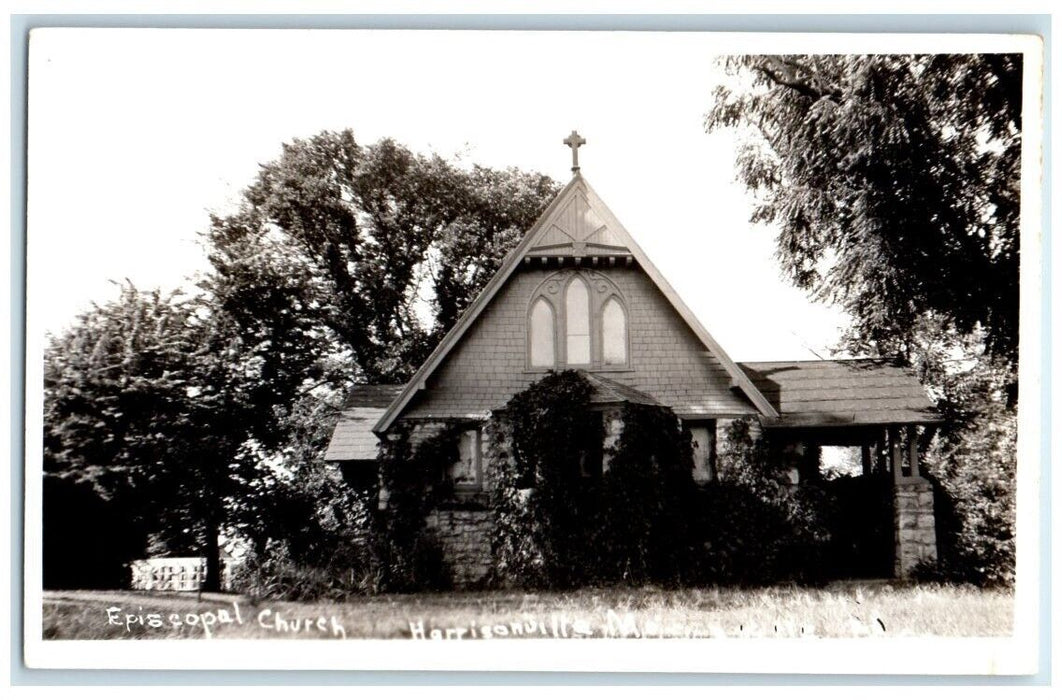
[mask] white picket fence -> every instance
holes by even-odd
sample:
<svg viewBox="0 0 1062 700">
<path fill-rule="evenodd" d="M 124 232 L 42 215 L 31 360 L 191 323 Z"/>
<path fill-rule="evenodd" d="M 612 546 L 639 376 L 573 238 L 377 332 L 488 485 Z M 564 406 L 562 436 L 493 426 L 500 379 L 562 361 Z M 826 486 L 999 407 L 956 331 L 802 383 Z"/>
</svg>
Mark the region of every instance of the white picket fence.
<svg viewBox="0 0 1062 700">
<path fill-rule="evenodd" d="M 131 587 L 136 590 L 179 591 L 199 591 L 206 578 L 206 559 L 198 557 L 157 557 L 130 562 L 131 574 Z M 224 557 L 221 561 L 221 586 L 224 591 L 229 588 L 230 570 L 236 560 Z"/>
</svg>

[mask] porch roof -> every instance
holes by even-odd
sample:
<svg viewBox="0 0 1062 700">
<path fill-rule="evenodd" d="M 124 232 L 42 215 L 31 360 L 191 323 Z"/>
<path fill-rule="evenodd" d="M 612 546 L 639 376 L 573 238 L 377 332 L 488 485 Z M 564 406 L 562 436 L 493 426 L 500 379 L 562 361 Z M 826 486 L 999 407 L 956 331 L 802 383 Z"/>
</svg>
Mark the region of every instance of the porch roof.
<svg viewBox="0 0 1062 700">
<path fill-rule="evenodd" d="M 853 425 L 930 424 L 943 422 L 924 388 L 910 369 L 888 359 L 842 360 L 738 363 L 750 379 L 779 412 L 779 418 L 764 423 L 771 427 L 829 427 Z"/>
<path fill-rule="evenodd" d="M 592 388 L 590 399 L 590 404 L 628 403 L 658 406 L 663 405 L 652 396 L 620 382 L 607 377 L 587 372 L 583 370 L 578 370 L 579 374 L 588 381 Z"/>
<path fill-rule="evenodd" d="M 343 409 L 326 451 L 325 460 L 330 461 L 375 460 L 377 456 L 378 437 L 372 432 L 372 428 L 405 385 L 386 385 L 362 385 L 354 387 L 349 393 Z"/>
</svg>

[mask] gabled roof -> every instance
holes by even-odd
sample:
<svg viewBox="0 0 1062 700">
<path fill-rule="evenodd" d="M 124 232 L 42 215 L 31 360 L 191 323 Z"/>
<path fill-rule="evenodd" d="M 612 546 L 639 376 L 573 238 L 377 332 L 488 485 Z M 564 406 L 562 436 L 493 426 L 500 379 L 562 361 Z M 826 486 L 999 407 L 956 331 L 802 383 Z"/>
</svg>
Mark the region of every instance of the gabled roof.
<svg viewBox="0 0 1062 700">
<path fill-rule="evenodd" d="M 777 409 L 780 416 L 765 423 L 773 427 L 819 427 L 852 425 L 929 424 L 942 422 L 919 380 L 910 369 L 888 359 L 845 360 L 741 363 L 750 378 Z"/>
<path fill-rule="evenodd" d="M 378 439 L 371 429 L 383 414 L 385 409 L 401 391 L 404 385 L 396 384 L 385 385 L 359 385 L 352 388 L 348 394 L 342 411 L 326 451 L 324 459 L 328 461 L 375 460 L 377 456 Z"/>
<path fill-rule="evenodd" d="M 324 457 L 326 461 L 373 460 L 377 458 L 379 438 L 371 429 L 383 414 L 385 409 L 381 408 L 355 407 L 342 410 Z"/>
<path fill-rule="evenodd" d="M 419 390 L 426 388 L 426 382 L 521 264 L 525 257 L 565 254 L 580 257 L 618 255 L 631 256 L 648 276 L 702 343 L 720 362 L 730 377 L 732 386 L 739 388 L 766 418 L 777 418 L 777 411 L 705 329 L 581 174 L 577 173 L 554 199 L 516 247 L 509 253 L 496 273 L 454 326 L 446 335 L 395 400 L 387 409 L 373 429 L 378 433 L 386 432 Z"/>
<path fill-rule="evenodd" d="M 385 409 L 401 392 L 406 384 L 364 384 L 356 385 L 349 390 L 344 404 L 345 408 L 366 407 Z"/>
<path fill-rule="evenodd" d="M 664 405 L 654 397 L 647 393 L 636 389 L 613 379 L 577 368 L 577 373 L 588 382 L 591 391 L 588 402 L 591 406 L 601 406 L 627 403 L 652 406 L 660 406 Z M 506 411 L 506 405 L 495 406 L 492 412 L 502 412 Z"/>
<path fill-rule="evenodd" d="M 662 406 L 660 402 L 652 396 L 613 379 L 581 370 L 577 371 L 587 380 L 592 388 L 591 395 L 589 400 L 591 404 L 609 404 L 628 403 L 655 406 Z"/>
</svg>

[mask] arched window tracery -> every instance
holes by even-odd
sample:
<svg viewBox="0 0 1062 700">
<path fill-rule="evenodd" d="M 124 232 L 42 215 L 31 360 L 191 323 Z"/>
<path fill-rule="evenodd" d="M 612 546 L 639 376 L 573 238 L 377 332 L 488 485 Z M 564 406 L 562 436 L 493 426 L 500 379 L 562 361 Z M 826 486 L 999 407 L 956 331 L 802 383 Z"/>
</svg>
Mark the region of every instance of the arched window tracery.
<svg viewBox="0 0 1062 700">
<path fill-rule="evenodd" d="M 527 365 L 529 369 L 550 369 L 560 367 L 582 367 L 592 369 L 620 370 L 630 368 L 630 321 L 628 307 L 620 290 L 608 276 L 597 271 L 563 270 L 548 276 L 532 293 L 527 312 Z"/>
</svg>

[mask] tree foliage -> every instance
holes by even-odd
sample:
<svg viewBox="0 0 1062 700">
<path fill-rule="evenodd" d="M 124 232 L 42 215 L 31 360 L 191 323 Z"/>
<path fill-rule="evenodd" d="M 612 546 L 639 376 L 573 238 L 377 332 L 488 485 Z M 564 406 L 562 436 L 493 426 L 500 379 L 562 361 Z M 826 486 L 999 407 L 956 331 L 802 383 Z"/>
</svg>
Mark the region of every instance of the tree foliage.
<svg viewBox="0 0 1062 700">
<path fill-rule="evenodd" d="M 322 467 L 326 436 L 317 409 L 336 411 L 344 388 L 354 382 L 406 379 L 499 266 L 504 254 L 556 191 L 556 184 L 542 175 L 479 167 L 463 168 L 437 157 L 417 155 L 388 139 L 364 148 L 348 132 L 325 132 L 284 146 L 280 158 L 264 165 L 233 213 L 213 216 L 204 240 L 212 268 L 197 281 L 195 295 L 144 293 L 127 285 L 116 302 L 94 308 L 49 344 L 45 359 L 45 468 L 50 484 L 85 484 L 77 494 L 65 485 L 56 491 L 82 500 L 87 487 L 143 537 L 152 536 L 166 553 L 200 551 L 208 558 L 208 587 L 217 587 L 219 530 L 232 527 L 251 538 L 260 556 L 269 542 L 288 552 L 274 563 L 314 565 L 326 573 L 305 586 L 331 585 L 331 559 L 323 544 L 344 539 L 364 516 L 364 503 L 344 497 Z M 77 516 L 52 510 L 60 530 L 76 523 Z M 362 566 L 351 559 L 347 574 Z"/>
<path fill-rule="evenodd" d="M 583 473 L 584 460 L 602 443 L 600 414 L 588 410 L 592 387 L 577 371 L 568 370 L 550 373 L 510 399 L 504 410 L 494 415 L 488 426 L 491 505 L 495 518 L 494 549 L 499 578 L 505 583 L 532 586 L 570 586 L 578 584 L 588 572 L 586 552 L 593 513 Z"/>
<path fill-rule="evenodd" d="M 941 552 L 943 568 L 963 578 L 983 582 L 1006 582 L 1012 579 L 1019 294 L 1019 246 L 1022 56 L 999 54 L 942 55 L 744 56 L 725 60 L 732 81 L 716 89 L 716 105 L 705 118 L 708 129 L 739 128 L 747 139 L 738 159 L 739 178 L 759 199 L 752 220 L 773 224 L 777 231 L 777 258 L 794 285 L 842 306 L 853 320 L 845 339 L 851 352 L 898 356 L 918 368 L 947 422 L 926 456 L 926 469 L 939 479 L 938 497 L 952 510 Z"/>
<path fill-rule="evenodd" d="M 277 481 L 269 465 L 290 438 L 290 416 L 302 390 L 317 374 L 319 343 L 304 318 L 279 316 L 266 323 L 248 309 L 226 303 L 251 289 L 262 314 L 287 287 L 247 283 L 237 292 L 229 279 L 208 276 L 195 296 L 143 292 L 127 284 L 116 301 L 87 311 L 69 331 L 53 339 L 45 354 L 45 473 L 51 478 L 90 485 L 100 498 L 122 508 L 131 525 L 160 543 L 167 552 L 202 552 L 208 559 L 208 588 L 219 586 L 218 536 L 227 525 L 248 530 L 263 502 L 274 498 Z"/>
<path fill-rule="evenodd" d="M 191 551 L 204 547 L 208 562 L 208 587 L 218 586 L 217 536 L 226 519 L 227 502 L 254 478 L 250 462 L 243 458 L 249 430 L 270 409 L 259 400 L 259 357 L 243 353 L 225 319 L 212 314 L 197 300 L 144 292 L 125 285 L 118 300 L 84 314 L 69 332 L 53 340 L 45 355 L 44 448 L 46 477 L 90 484 L 102 499 L 123 504 L 132 522 L 166 541 L 172 549 Z"/>
<path fill-rule="evenodd" d="M 335 352 L 346 358 L 346 379 L 368 382 L 402 381 L 408 378 L 496 270 L 507 251 L 530 226 L 557 189 L 553 180 L 538 174 L 473 166 L 467 170 L 436 156 L 419 155 L 388 139 L 366 147 L 358 144 L 350 131 L 326 132 L 284 145 L 280 158 L 263 165 L 254 183 L 246 190 L 237 213 L 214 217 L 207 237 L 214 269 L 224 278 L 254 281 L 251 296 L 236 295 L 232 302 L 264 320 L 289 315 L 312 321 L 320 334 L 335 342 Z M 267 315 L 257 304 L 257 295 L 271 291 L 274 285 L 285 292 L 275 293 Z"/>
<path fill-rule="evenodd" d="M 982 329 L 988 353 L 1012 367 L 1017 359 L 1019 172 L 1021 141 L 1021 56 L 1001 54 L 942 55 L 746 56 L 727 59 L 727 72 L 746 81 L 741 88 L 732 83 L 717 87 L 715 106 L 706 117 L 707 128 L 740 127 L 749 138 L 738 159 L 739 179 L 760 198 L 752 219 L 777 225 L 777 255 L 785 272 L 795 285 L 841 305 L 854 319 L 849 339 L 853 349 L 909 358 L 919 352 L 913 330 L 923 317 L 963 335 Z"/>
</svg>

